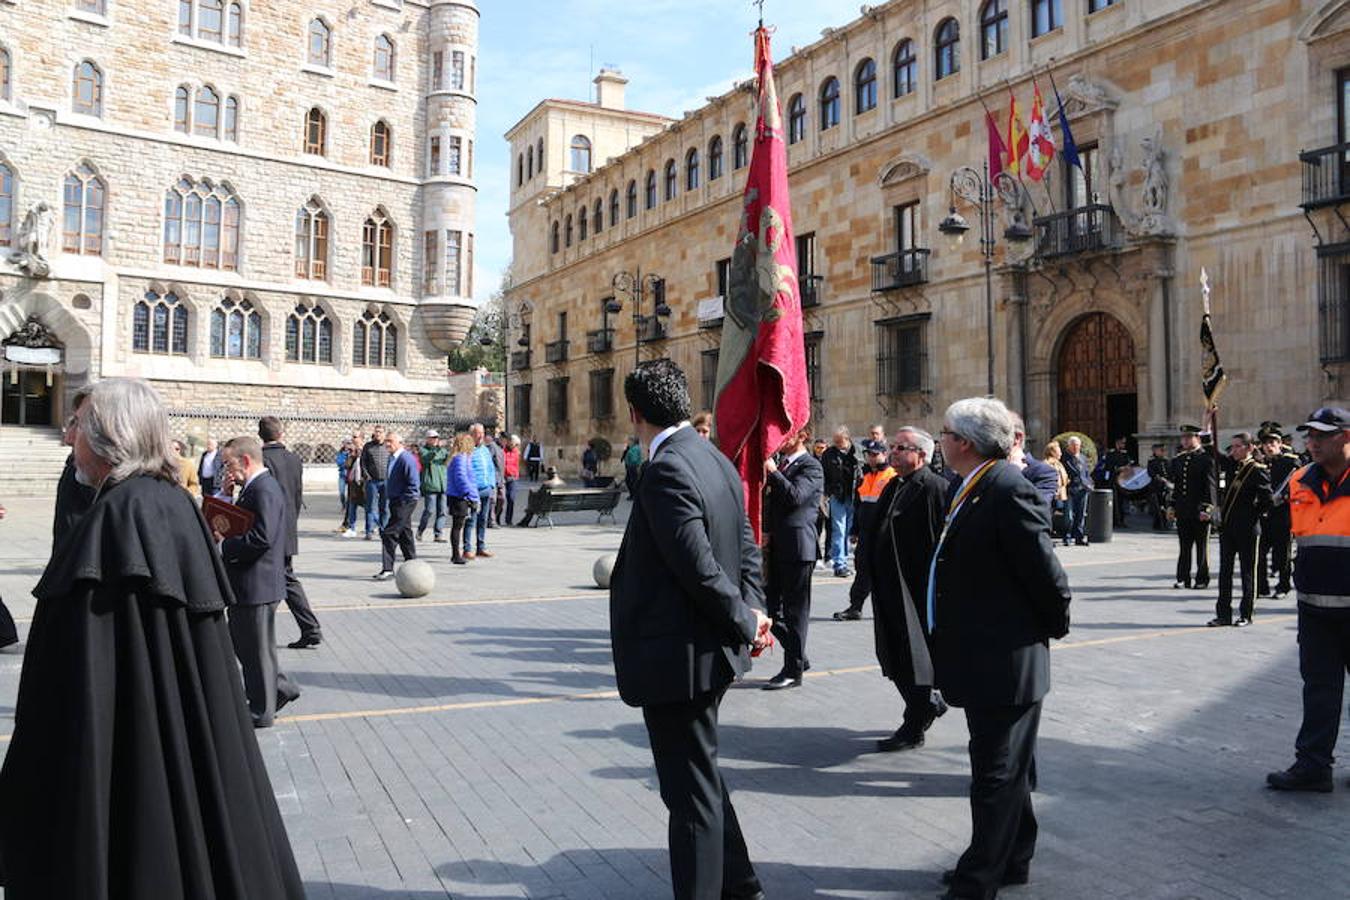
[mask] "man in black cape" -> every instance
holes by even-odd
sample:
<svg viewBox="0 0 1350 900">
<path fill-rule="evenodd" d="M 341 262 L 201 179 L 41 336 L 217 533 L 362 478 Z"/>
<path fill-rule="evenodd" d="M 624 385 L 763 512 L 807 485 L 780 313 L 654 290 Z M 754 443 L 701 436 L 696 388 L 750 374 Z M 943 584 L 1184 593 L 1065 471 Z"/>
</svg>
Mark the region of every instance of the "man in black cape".
<svg viewBox="0 0 1350 900">
<path fill-rule="evenodd" d="M 896 434 L 891 449 L 891 463 L 897 472 L 880 497 L 870 536 L 859 544 L 867 549 L 858 562 L 859 572 L 867 565 L 873 578 L 874 624 L 877 657 L 884 675 L 894 682 L 905 703 L 902 725 L 890 736 L 878 741 L 878 751 L 887 752 L 913 749 L 923 745 L 925 731 L 947 707 L 933 697 L 934 671 L 929 648 L 925 601 L 932 555 L 942 528 L 949 482 L 928 466 L 935 442 L 925 431 L 905 426 Z"/>
<path fill-rule="evenodd" d="M 144 382 L 111 378 L 96 385 L 77 415 L 75 453 L 82 479 L 101 486 L 95 503 L 62 545 L 38 586 L 16 709 L 15 729 L 0 776 L 0 881 L 9 900 L 300 900 L 305 894 L 247 712 L 224 612 L 231 593 L 204 519 L 183 487 L 169 445 L 167 418 L 158 396 Z"/>
</svg>

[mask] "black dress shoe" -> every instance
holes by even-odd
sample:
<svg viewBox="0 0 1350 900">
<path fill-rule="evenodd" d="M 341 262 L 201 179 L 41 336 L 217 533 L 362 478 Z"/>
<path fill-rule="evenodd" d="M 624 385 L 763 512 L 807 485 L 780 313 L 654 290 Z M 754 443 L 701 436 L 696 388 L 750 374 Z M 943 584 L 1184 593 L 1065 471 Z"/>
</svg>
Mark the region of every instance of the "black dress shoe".
<svg viewBox="0 0 1350 900">
<path fill-rule="evenodd" d="M 1207 627 L 1226 627 L 1234 624 L 1231 620 L 1220 617 L 1215 617 L 1206 623 Z"/>
<path fill-rule="evenodd" d="M 766 896 L 763 890 L 759 888 L 755 888 L 748 891 L 734 892 L 723 892 L 722 896 L 722 900 L 766 900 Z"/>
<path fill-rule="evenodd" d="M 833 613 L 832 618 L 837 621 L 856 621 L 861 619 L 861 612 L 853 607 L 846 608 L 848 609 Z"/>
<path fill-rule="evenodd" d="M 305 649 L 318 646 L 322 643 L 321 638 L 314 636 L 301 636 L 299 639 L 286 645 L 290 649 Z"/>
<path fill-rule="evenodd" d="M 1024 885 L 1029 883 L 1029 872 L 1024 870 L 1020 871 L 1013 871 L 1009 870 L 1004 873 L 1003 878 L 1000 883 L 1000 886 L 1009 886 Z M 948 869 L 943 872 L 940 879 L 942 884 L 946 885 L 950 885 L 955 877 L 956 869 Z"/>
<path fill-rule="evenodd" d="M 1198 590 L 1204 590 L 1208 588 L 1209 581 L 1198 581 L 1193 584 L 1193 589 Z"/>
<path fill-rule="evenodd" d="M 1272 772 L 1267 775 L 1267 786 L 1275 790 L 1331 793 L 1334 789 L 1333 777 L 1330 770 L 1320 772 L 1296 765 L 1284 771 Z"/>
<path fill-rule="evenodd" d="M 897 752 L 915 749 L 924 746 L 925 740 L 923 733 L 916 735 L 898 730 L 887 738 L 877 740 L 876 747 L 878 752 Z"/>
<path fill-rule="evenodd" d="M 275 708 L 277 712 L 300 696 L 300 691 L 290 694 L 283 694 L 278 692 Z"/>
<path fill-rule="evenodd" d="M 779 690 L 787 688 L 793 688 L 802 686 L 802 675 L 791 675 L 784 673 L 780 673 L 764 684 L 763 690 Z"/>
<path fill-rule="evenodd" d="M 1241 616 L 1232 623 L 1234 627 L 1246 627 L 1252 624 L 1252 619 L 1249 617 L 1243 617 Z"/>
</svg>

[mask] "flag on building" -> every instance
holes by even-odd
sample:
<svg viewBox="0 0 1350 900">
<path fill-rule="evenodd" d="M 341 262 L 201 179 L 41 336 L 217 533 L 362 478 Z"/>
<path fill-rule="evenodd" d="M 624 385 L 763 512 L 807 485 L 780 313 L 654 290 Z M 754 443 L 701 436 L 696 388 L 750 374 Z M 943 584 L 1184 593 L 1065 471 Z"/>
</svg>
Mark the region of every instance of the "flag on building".
<svg viewBox="0 0 1350 900">
<path fill-rule="evenodd" d="M 1017 176 L 1021 173 L 1021 162 L 1028 152 L 1029 148 L 1029 136 L 1019 117 L 1016 98 L 1010 88 L 1010 106 L 1008 130 L 1006 170 L 1012 175 Z"/>
<path fill-rule="evenodd" d="M 1004 162 L 1008 151 L 998 126 L 991 112 L 986 109 L 986 122 L 988 145 L 988 155 L 989 175 L 991 179 L 995 178 L 1004 170 Z"/>
<path fill-rule="evenodd" d="M 1216 405 L 1226 383 L 1226 376 L 1219 357 L 1213 334 L 1210 305 L 1210 288 L 1207 272 L 1202 266 L 1201 281 L 1203 300 L 1203 311 L 1200 332 L 1200 340 L 1202 352 L 1201 367 L 1202 387 L 1208 408 L 1212 408 Z"/>
<path fill-rule="evenodd" d="M 1064 104 L 1054 80 L 1053 73 L 1049 73 L 1056 100 L 1058 118 L 1061 129 L 1061 155 L 1066 165 L 1074 166 L 1083 171 L 1082 163 L 1076 143 L 1073 137 L 1069 122 L 1064 108 Z"/>
<path fill-rule="evenodd" d="M 796 253 L 789 199 L 783 121 L 774 84 L 769 32 L 761 25 L 755 33 L 755 67 L 758 78 L 755 137 L 743 200 L 743 211 L 732 260 L 716 380 L 715 421 L 718 445 L 738 468 L 745 490 L 747 511 L 755 536 L 759 536 L 765 461 L 778 450 L 785 438 L 807 424 L 810 409 Z"/>
<path fill-rule="evenodd" d="M 1053 136 L 1044 113 L 1043 100 L 1038 85 L 1034 84 L 1034 98 L 1029 130 L 1029 148 L 1025 165 L 1025 174 L 1034 181 L 1041 181 L 1046 174 L 1053 159 L 1055 148 Z"/>
</svg>

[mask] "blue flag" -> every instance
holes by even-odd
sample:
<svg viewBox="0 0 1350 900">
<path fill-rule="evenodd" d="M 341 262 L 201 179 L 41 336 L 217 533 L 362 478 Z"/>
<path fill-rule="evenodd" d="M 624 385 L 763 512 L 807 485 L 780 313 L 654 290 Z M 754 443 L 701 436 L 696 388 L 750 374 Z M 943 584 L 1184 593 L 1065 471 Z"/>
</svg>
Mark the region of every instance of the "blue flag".
<svg viewBox="0 0 1350 900">
<path fill-rule="evenodd" d="M 1051 76 L 1051 80 L 1058 108 L 1058 118 L 1062 133 L 1061 157 L 1067 165 L 1077 166 L 1083 172 L 1082 164 L 1077 146 L 1071 131 L 1069 122 L 1065 113 L 1063 100 Z"/>
</svg>

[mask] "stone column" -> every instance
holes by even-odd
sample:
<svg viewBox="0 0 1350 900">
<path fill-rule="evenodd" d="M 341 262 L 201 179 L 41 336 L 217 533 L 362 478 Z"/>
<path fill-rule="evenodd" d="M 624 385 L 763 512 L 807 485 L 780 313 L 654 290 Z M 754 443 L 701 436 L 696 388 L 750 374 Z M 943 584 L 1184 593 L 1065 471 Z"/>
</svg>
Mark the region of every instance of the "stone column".
<svg viewBox="0 0 1350 900">
<path fill-rule="evenodd" d="M 1179 379 L 1180 335 L 1176 327 L 1178 299 L 1173 261 L 1175 242 L 1171 240 L 1157 240 L 1145 245 L 1143 284 L 1147 298 L 1148 343 L 1146 364 L 1141 367 L 1140 396 L 1141 446 L 1145 437 L 1160 440 L 1175 437 L 1179 415 L 1183 414 Z"/>
</svg>

